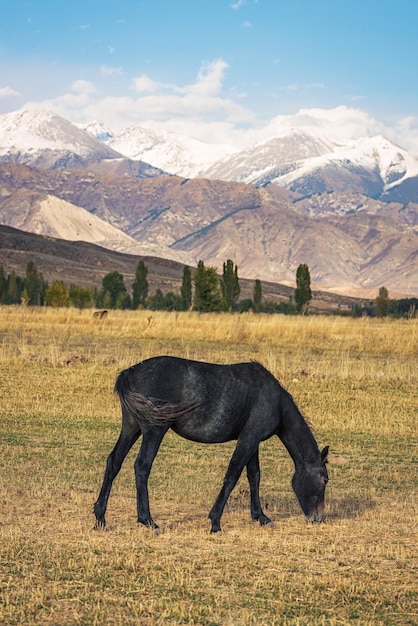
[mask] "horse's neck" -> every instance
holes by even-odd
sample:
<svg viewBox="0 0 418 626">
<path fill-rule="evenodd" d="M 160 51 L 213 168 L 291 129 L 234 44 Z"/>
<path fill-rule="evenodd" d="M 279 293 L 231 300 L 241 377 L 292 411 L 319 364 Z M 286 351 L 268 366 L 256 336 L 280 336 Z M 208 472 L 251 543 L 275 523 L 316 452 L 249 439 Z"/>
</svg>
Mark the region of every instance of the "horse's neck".
<svg viewBox="0 0 418 626">
<path fill-rule="evenodd" d="M 297 407 L 293 403 L 289 403 L 282 412 L 281 421 L 279 432 L 279 437 L 287 449 L 296 466 L 302 466 L 308 463 L 314 463 L 317 459 L 319 454 L 319 450 L 315 439 L 309 427 Z"/>
</svg>

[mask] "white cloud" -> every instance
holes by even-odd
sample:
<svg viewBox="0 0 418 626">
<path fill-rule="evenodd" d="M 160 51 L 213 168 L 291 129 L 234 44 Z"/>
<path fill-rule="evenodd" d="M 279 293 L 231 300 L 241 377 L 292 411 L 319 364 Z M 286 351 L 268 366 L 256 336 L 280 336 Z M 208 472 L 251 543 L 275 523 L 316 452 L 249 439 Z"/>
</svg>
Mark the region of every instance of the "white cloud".
<svg viewBox="0 0 418 626">
<path fill-rule="evenodd" d="M 406 116 L 408 117 L 399 118 L 391 125 L 387 133 L 387 137 L 404 148 L 418 155 L 418 117 L 414 116 Z"/>
<path fill-rule="evenodd" d="M 100 75 L 105 78 L 109 78 L 108 77 L 112 78 L 123 75 L 123 69 L 120 67 L 111 67 L 106 65 L 102 65 L 100 68 Z"/>
<path fill-rule="evenodd" d="M 176 88 L 176 91 L 180 93 L 200 95 L 203 96 L 213 96 L 220 93 L 225 73 L 229 66 L 226 62 L 221 59 L 210 62 L 205 62 L 201 67 L 198 74 L 196 82 L 190 85 L 184 87 Z"/>
<path fill-rule="evenodd" d="M 263 134 L 267 137 L 281 134 L 292 128 L 300 128 L 339 143 L 343 143 L 350 140 L 378 134 L 385 134 L 385 126 L 373 118 L 367 113 L 359 109 L 351 108 L 342 105 L 331 109 L 302 109 L 293 115 L 280 115 L 273 118 L 263 129 Z"/>
<path fill-rule="evenodd" d="M 76 93 L 83 94 L 92 94 L 96 92 L 97 91 L 95 86 L 92 82 L 84 80 L 77 80 L 73 82 L 72 87 L 72 91 Z"/>
<path fill-rule="evenodd" d="M 141 76 L 133 79 L 132 83 L 134 90 L 138 93 L 153 93 L 157 91 L 161 85 L 146 75 L 141 75 Z"/>
<path fill-rule="evenodd" d="M 230 5 L 233 10 L 237 10 L 241 8 L 243 6 L 249 4 L 258 4 L 258 0 L 237 0 Z"/>
<path fill-rule="evenodd" d="M 224 80 L 228 64 L 220 58 L 212 62 L 203 63 L 198 72 L 195 81 L 184 86 L 157 82 L 145 74 L 131 80 L 131 95 L 103 95 L 92 82 L 81 80 L 74 81 L 70 92 L 45 101 L 26 103 L 26 108 L 42 108 L 51 110 L 71 121 L 84 124 L 94 119 L 100 119 L 115 132 L 134 124 L 192 134 L 208 141 L 221 142 L 240 141 L 242 124 L 253 125 L 257 123 L 256 117 L 253 112 L 239 104 L 233 99 L 222 94 Z"/>
<path fill-rule="evenodd" d="M 9 86 L 4 86 L 6 87 L 0 87 L 0 99 L 2 99 L 20 96 L 23 95 Z"/>
<path fill-rule="evenodd" d="M 194 80 L 184 85 L 159 82 L 146 73 L 129 80 L 120 69 L 103 65 L 101 69 L 102 77 L 123 76 L 127 88 L 123 94 L 118 80 L 118 94 L 102 93 L 93 82 L 85 80 L 74 80 L 70 91 L 48 100 L 27 102 L 24 107 L 48 109 L 75 123 L 84 124 L 98 118 L 116 133 L 131 125 L 142 125 L 155 130 L 165 130 L 194 136 L 208 142 L 229 144 L 241 148 L 282 134 L 291 128 L 300 128 L 340 143 L 366 136 L 381 134 L 403 147 L 418 154 L 418 117 L 412 116 L 382 121 L 375 119 L 367 112 L 358 108 L 342 105 L 331 109 L 303 108 L 293 114 L 281 114 L 267 119 L 258 117 L 254 111 L 244 105 L 241 90 L 225 86 L 228 64 L 221 58 L 202 64 Z M 304 85 L 289 85 L 300 93 L 308 89 L 323 89 L 321 82 Z M 0 91 L 0 99 L 20 95 L 10 87 L 2 87 Z M 114 83 L 108 80 L 105 87 L 110 88 Z"/>
</svg>

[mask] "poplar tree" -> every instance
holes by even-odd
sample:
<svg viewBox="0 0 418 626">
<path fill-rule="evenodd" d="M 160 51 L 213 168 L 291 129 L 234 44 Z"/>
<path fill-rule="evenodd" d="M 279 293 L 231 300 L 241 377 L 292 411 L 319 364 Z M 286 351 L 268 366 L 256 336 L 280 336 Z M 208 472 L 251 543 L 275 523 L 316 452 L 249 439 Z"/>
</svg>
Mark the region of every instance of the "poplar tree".
<svg viewBox="0 0 418 626">
<path fill-rule="evenodd" d="M 309 269 L 307 264 L 300 264 L 297 269 L 296 278 L 296 287 L 294 296 L 297 310 L 299 313 L 303 313 L 306 311 L 308 303 L 312 300 L 312 294 L 310 284 L 310 274 Z"/>
<path fill-rule="evenodd" d="M 4 296 L 4 303 L 9 304 L 16 304 L 20 302 L 21 292 L 20 284 L 21 280 L 16 275 L 15 271 L 14 270 L 8 275 L 7 284 L 6 290 Z"/>
<path fill-rule="evenodd" d="M 223 273 L 221 281 L 221 286 L 222 294 L 226 309 L 230 311 L 235 309 L 240 293 L 240 288 L 238 276 L 238 269 L 236 264 L 234 267 L 233 260 L 229 259 L 223 265 Z"/>
<path fill-rule="evenodd" d="M 43 276 L 37 269 L 36 264 L 29 260 L 26 267 L 26 276 L 24 282 L 24 288 L 29 305 L 39 305 L 43 304 L 45 294 L 47 287 L 46 281 L 44 281 Z"/>
<path fill-rule="evenodd" d="M 0 302 L 4 302 L 4 296 L 6 292 L 7 284 L 7 279 L 2 265 L 0 265 Z"/>
<path fill-rule="evenodd" d="M 374 304 L 375 312 L 377 317 L 383 317 L 387 316 L 390 302 L 389 298 L 389 294 L 388 290 L 384 287 L 380 287 L 379 291 L 379 295 L 375 299 Z"/>
<path fill-rule="evenodd" d="M 256 312 L 260 312 L 261 308 L 262 294 L 262 290 L 261 281 L 258 279 L 256 279 L 254 284 L 253 295 L 253 299 L 254 311 Z"/>
<path fill-rule="evenodd" d="M 190 268 L 188 266 L 184 266 L 183 271 L 183 275 L 181 289 L 181 303 L 182 309 L 186 311 L 190 309 L 192 304 L 192 277 Z"/>
<path fill-rule="evenodd" d="M 148 282 L 147 277 L 148 273 L 148 269 L 143 260 L 140 260 L 138 263 L 135 276 L 135 279 L 132 285 L 133 290 L 132 303 L 132 308 L 136 309 L 140 306 L 145 307 L 148 294 Z"/>
</svg>

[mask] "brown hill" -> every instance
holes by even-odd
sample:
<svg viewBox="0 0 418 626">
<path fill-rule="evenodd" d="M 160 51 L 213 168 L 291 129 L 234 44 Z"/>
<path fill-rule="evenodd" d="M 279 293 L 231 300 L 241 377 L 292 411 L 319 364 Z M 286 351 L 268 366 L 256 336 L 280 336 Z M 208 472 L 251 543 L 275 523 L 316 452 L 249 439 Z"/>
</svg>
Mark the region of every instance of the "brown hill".
<svg viewBox="0 0 418 626">
<path fill-rule="evenodd" d="M 148 269 L 149 293 L 153 294 L 159 288 L 164 294 L 169 291 L 180 292 L 184 265 L 170 260 L 147 256 L 143 257 L 115 252 L 90 243 L 80 242 L 71 242 L 50 237 L 25 232 L 6 226 L 0 226 L 0 262 L 6 274 L 14 271 L 21 276 L 25 275 L 27 262 L 33 261 L 49 283 L 55 280 L 62 280 L 68 284 L 74 284 L 91 288 L 100 288 L 103 278 L 108 272 L 117 271 L 123 274 L 127 288 L 131 287 L 139 259 L 143 260 Z M 317 311 L 337 309 L 346 309 L 365 302 L 357 299 L 324 292 L 314 292 L 311 308 Z M 263 299 L 277 302 L 288 301 L 295 291 L 293 287 L 262 281 Z M 240 279 L 241 299 L 252 298 L 254 280 Z"/>
</svg>

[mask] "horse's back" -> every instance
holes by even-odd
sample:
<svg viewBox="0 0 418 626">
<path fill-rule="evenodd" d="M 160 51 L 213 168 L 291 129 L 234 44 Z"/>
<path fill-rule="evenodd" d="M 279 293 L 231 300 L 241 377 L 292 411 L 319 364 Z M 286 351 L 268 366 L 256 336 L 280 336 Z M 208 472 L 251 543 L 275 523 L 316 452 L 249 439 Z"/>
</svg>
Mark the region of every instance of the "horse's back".
<svg viewBox="0 0 418 626">
<path fill-rule="evenodd" d="M 125 382 L 117 380 L 116 391 L 121 395 L 124 386 L 128 385 L 145 398 L 151 398 L 174 405 L 192 405 L 198 403 L 198 407 L 173 422 L 172 429 L 185 438 L 203 442 L 221 442 L 237 438 L 260 399 L 261 389 L 270 381 L 275 380 L 262 366 L 254 362 L 226 365 L 210 363 L 168 356 L 161 356 L 148 359 L 122 372 L 119 378 L 125 378 Z"/>
<path fill-rule="evenodd" d="M 190 400 L 209 399 L 229 385 L 244 390 L 258 388 L 266 380 L 272 377 L 267 370 L 257 362 L 246 362 L 225 365 L 170 356 L 157 356 L 145 360 L 129 368 L 135 383 L 136 390 L 147 397 L 153 397 L 172 402 Z"/>
</svg>

